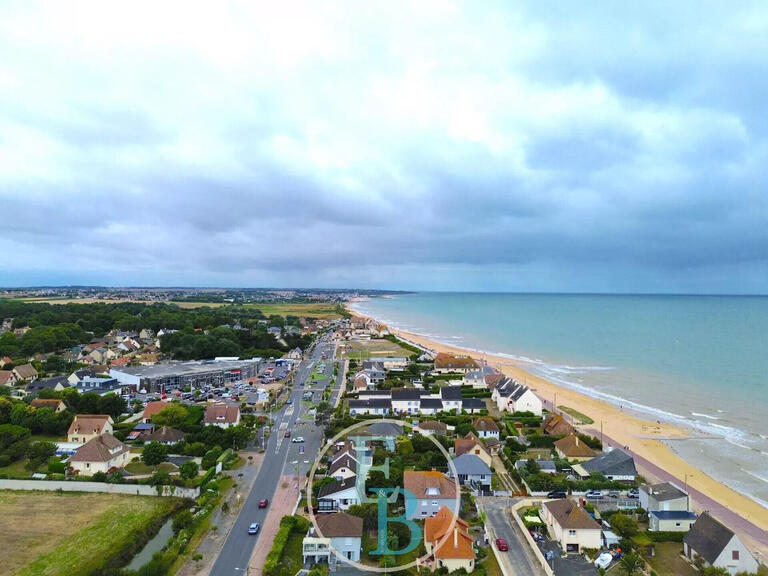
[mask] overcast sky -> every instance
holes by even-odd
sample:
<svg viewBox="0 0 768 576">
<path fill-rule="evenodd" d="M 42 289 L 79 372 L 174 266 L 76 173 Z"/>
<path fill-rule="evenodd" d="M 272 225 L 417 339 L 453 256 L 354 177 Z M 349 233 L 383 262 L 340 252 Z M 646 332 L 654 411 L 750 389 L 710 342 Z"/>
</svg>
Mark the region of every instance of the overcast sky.
<svg viewBox="0 0 768 576">
<path fill-rule="evenodd" d="M 768 293 L 768 5 L 764 2 L 525 2 L 466 2 L 371 3 L 213 2 L 48 2 L 40 5 L 25 0 L 0 4 L 0 285 L 61 284 L 352 287 L 447 290 Z"/>
</svg>

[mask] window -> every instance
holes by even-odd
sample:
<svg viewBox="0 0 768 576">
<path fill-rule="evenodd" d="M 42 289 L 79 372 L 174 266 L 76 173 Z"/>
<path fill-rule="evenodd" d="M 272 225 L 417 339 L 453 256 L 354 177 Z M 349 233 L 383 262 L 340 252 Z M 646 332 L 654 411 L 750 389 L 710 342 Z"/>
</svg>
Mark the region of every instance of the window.
<svg viewBox="0 0 768 576">
<path fill-rule="evenodd" d="M 438 505 L 438 501 L 436 500 L 432 500 L 431 503 L 432 506 L 436 506 Z"/>
<path fill-rule="evenodd" d="M 732 560 L 739 560 L 739 551 L 737 550 L 733 550 L 732 553 Z"/>
<path fill-rule="evenodd" d="M 571 529 L 570 531 L 569 529 L 569 536 L 576 536 L 576 530 Z"/>
</svg>

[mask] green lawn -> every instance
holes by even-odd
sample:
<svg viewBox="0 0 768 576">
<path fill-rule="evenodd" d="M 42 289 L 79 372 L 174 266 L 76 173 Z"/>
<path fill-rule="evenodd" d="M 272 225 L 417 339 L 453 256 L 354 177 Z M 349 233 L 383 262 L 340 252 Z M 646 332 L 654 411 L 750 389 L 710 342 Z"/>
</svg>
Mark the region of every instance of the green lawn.
<svg viewBox="0 0 768 576">
<path fill-rule="evenodd" d="M 168 472 L 170 473 L 179 471 L 174 464 L 167 462 L 162 463 L 156 467 L 146 465 L 139 459 L 135 459 L 125 466 L 125 470 L 133 474 L 150 474 L 154 473 L 156 469 L 162 471 Z"/>
<path fill-rule="evenodd" d="M 345 342 L 343 348 L 339 347 L 339 355 L 343 349 L 346 358 L 359 360 L 374 359 L 377 357 L 403 357 L 407 358 L 411 356 L 413 352 L 400 346 L 395 343 L 385 339 L 374 339 L 363 341 L 353 341 Z"/>
<path fill-rule="evenodd" d="M 682 543 L 668 542 L 661 542 L 655 544 L 655 556 L 646 559 L 653 569 L 657 572 L 659 576 L 694 576 L 699 573 L 681 556 L 682 548 Z"/>
<path fill-rule="evenodd" d="M 566 406 L 560 405 L 558 409 L 568 414 L 574 418 L 576 424 L 593 424 L 594 420 L 580 412 L 572 408 Z"/>
<path fill-rule="evenodd" d="M 67 576 L 75 574 L 87 574 L 103 566 L 109 557 L 146 530 L 160 517 L 167 515 L 176 504 L 172 499 L 151 497 L 87 493 L 29 492 L 2 491 L 0 495 L 0 534 L 2 534 L 3 574 L 22 576 Z"/>
</svg>

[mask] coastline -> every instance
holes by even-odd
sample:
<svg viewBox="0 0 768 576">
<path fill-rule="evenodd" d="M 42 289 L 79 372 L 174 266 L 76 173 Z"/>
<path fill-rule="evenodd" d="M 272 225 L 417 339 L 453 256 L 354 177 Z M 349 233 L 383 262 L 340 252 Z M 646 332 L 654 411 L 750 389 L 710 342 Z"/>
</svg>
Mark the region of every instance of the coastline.
<svg viewBox="0 0 768 576">
<path fill-rule="evenodd" d="M 637 413 L 553 382 L 533 373 L 523 360 L 437 342 L 425 336 L 389 326 L 389 331 L 403 339 L 435 352 L 446 352 L 470 356 L 498 368 L 507 375 L 524 383 L 534 390 L 550 409 L 556 396 L 558 406 L 564 405 L 576 409 L 594 420 L 594 424 L 577 426 L 580 430 L 599 436 L 601 424 L 604 436 L 621 446 L 627 446 L 638 458 L 636 464 L 640 473 L 650 480 L 662 479 L 659 469 L 671 477 L 682 487 L 687 479 L 691 494 L 692 509 L 698 513 L 709 510 L 740 536 L 749 548 L 759 550 L 761 557 L 768 557 L 768 510 L 747 496 L 727 486 L 677 455 L 663 440 L 683 440 L 690 437 L 689 433 L 680 427 L 663 421 L 652 421 Z M 366 316 L 353 308 L 350 302 L 345 307 L 354 316 Z M 734 522 L 733 514 L 747 522 Z M 713 508 L 713 502 L 719 505 L 720 511 Z"/>
</svg>

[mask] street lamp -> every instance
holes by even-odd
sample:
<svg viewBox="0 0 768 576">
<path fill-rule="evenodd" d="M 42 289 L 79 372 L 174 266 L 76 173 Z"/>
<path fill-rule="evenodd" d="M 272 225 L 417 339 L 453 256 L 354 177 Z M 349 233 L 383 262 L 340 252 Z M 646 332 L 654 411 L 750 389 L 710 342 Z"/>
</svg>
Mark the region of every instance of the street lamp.
<svg viewBox="0 0 768 576">
<path fill-rule="evenodd" d="M 685 474 L 685 488 L 687 503 L 687 508 L 689 512 L 690 510 L 690 498 L 688 490 L 688 479 L 689 477 L 693 478 L 693 474 Z"/>
</svg>

